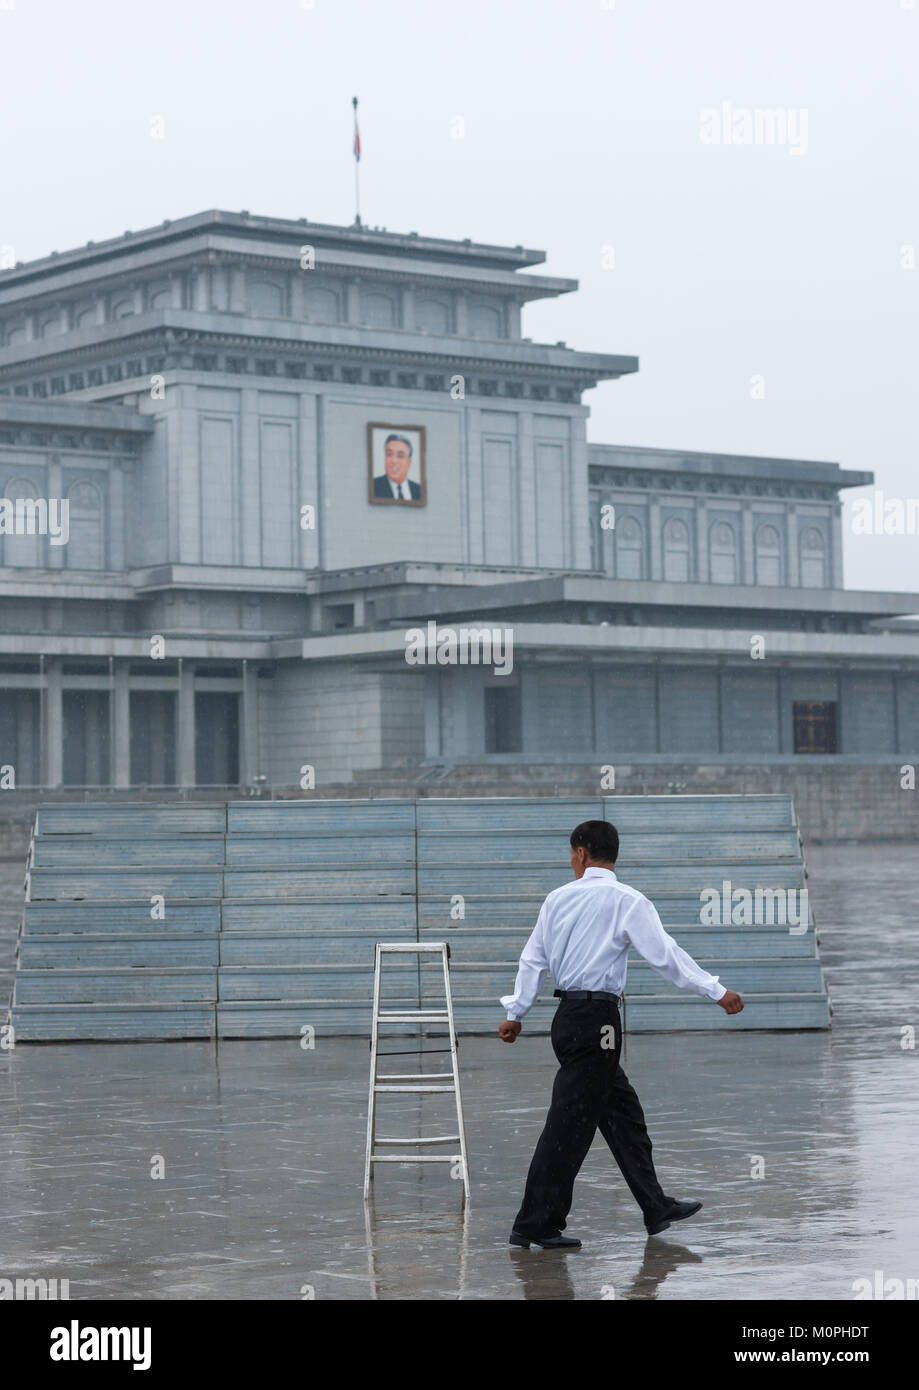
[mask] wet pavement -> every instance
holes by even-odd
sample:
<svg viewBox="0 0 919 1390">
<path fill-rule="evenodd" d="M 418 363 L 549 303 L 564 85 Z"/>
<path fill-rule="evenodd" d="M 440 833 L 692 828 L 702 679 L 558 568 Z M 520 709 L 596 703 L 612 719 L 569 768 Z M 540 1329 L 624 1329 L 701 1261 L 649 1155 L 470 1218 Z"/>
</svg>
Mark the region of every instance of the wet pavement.
<svg viewBox="0 0 919 1390">
<path fill-rule="evenodd" d="M 366 1040 L 317 1038 L 313 1051 L 292 1042 L 25 1045 L 0 1053 L 0 1279 L 67 1278 L 71 1299 L 678 1299 L 854 1299 L 859 1280 L 919 1279 L 919 1185 L 915 1181 L 919 1115 L 919 1055 L 906 1030 L 919 1028 L 919 925 L 915 908 L 919 845 L 892 843 L 809 847 L 810 889 L 835 1016 L 832 1032 L 636 1035 L 628 1039 L 623 1065 L 642 1100 L 664 1190 L 705 1202 L 698 1216 L 649 1241 L 634 1201 L 599 1135 L 578 1178 L 568 1230 L 586 1242 L 577 1254 L 511 1250 L 506 1239 L 549 1099 L 554 1063 L 548 1038 L 523 1036 L 513 1047 L 483 1037 L 459 1040 L 473 1201 L 464 1215 L 461 1186 L 442 1165 L 382 1168 L 369 1209 L 361 1201 L 369 1056 Z M 5 1011 L 22 872 L 20 864 L 3 864 L 0 945 L 0 1018 Z M 432 1128 L 448 1113 L 449 1100 L 386 1097 L 387 1133 Z"/>
</svg>

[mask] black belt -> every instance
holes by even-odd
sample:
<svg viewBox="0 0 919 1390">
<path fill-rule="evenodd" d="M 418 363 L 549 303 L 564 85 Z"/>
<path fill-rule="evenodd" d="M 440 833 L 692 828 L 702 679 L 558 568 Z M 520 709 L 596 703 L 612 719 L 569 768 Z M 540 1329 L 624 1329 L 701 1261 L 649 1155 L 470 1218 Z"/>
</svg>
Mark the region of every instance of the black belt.
<svg viewBox="0 0 919 1390">
<path fill-rule="evenodd" d="M 621 996 L 609 992 L 599 991 L 571 990 L 561 990 L 555 989 L 554 996 L 564 1000 L 571 999 L 583 999 L 588 1000 L 595 999 L 613 1001 L 619 1004 Z"/>
</svg>

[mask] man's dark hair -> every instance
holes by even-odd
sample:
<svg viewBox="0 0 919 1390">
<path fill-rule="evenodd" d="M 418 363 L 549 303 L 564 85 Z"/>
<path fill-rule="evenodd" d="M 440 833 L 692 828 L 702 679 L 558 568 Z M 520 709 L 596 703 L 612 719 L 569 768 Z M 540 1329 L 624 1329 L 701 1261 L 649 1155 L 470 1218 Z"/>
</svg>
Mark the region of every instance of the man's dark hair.
<svg viewBox="0 0 919 1390">
<path fill-rule="evenodd" d="M 616 827 L 607 821 L 591 820 L 580 824 L 571 832 L 570 841 L 572 848 L 585 847 L 591 859 L 612 863 L 616 862 L 619 852 L 619 837 Z"/>
</svg>

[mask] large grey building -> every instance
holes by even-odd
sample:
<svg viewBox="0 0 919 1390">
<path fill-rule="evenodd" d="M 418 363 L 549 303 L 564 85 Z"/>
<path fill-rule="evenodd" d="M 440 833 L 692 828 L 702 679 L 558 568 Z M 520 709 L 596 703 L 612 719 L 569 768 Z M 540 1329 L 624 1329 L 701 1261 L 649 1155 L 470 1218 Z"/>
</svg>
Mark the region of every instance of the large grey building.
<svg viewBox="0 0 919 1390">
<path fill-rule="evenodd" d="M 595 760 L 792 762 L 810 757 L 870 762 L 919 752 L 919 634 L 896 619 L 919 611 L 919 596 L 843 589 L 840 492 L 873 476 L 814 462 L 588 444 L 583 391 L 638 369 L 635 357 L 581 352 L 521 337 L 522 305 L 576 289 L 575 282 L 530 273 L 545 257 L 530 250 L 212 211 L 0 271 L 0 497 L 6 497 L 0 559 L 0 760 L 21 787 L 235 785 L 263 777 L 278 788 L 347 782 L 374 770 L 444 764 Z M 446 647 L 412 663 L 407 634 L 432 620 L 441 632 L 477 632 L 460 655 L 486 657 L 483 633 L 511 634 L 514 660 L 450 661 Z"/>
</svg>

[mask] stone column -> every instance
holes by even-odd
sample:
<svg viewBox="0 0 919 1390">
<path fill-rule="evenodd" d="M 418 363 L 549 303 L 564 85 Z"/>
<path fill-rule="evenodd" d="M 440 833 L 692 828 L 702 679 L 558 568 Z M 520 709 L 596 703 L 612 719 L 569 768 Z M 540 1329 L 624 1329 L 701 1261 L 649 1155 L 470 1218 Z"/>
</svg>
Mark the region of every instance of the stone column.
<svg viewBox="0 0 919 1390">
<path fill-rule="evenodd" d="M 292 272 L 290 278 L 290 316 L 296 322 L 303 322 L 306 316 L 305 297 L 305 288 L 304 277 L 315 272 L 300 269 L 298 262 L 296 267 Z"/>
<path fill-rule="evenodd" d="M 56 657 L 45 658 L 45 690 L 44 694 L 45 716 L 45 745 L 43 757 L 45 787 L 56 788 L 62 786 L 63 764 L 63 730 L 62 675 L 61 660 Z"/>
<path fill-rule="evenodd" d="M 360 280 L 356 277 L 347 281 L 346 288 L 345 319 L 348 324 L 360 324 Z"/>
<path fill-rule="evenodd" d="M 795 504 L 789 504 L 786 511 L 786 538 L 787 584 L 792 587 L 798 587 L 800 583 L 798 541 L 798 531 L 797 510 Z"/>
<path fill-rule="evenodd" d="M 48 459 L 47 476 L 47 498 L 53 498 L 62 499 L 63 495 L 62 469 L 59 454 L 51 454 Z M 49 569 L 64 569 L 66 546 L 58 545 L 52 545 L 49 541 L 45 546 L 46 564 Z"/>
<path fill-rule="evenodd" d="M 400 327 L 405 330 L 415 330 L 414 288 L 414 284 L 406 284 L 401 287 Z"/>
<path fill-rule="evenodd" d="M 194 663 L 180 658 L 179 665 L 177 715 L 176 779 L 180 786 L 194 786 L 196 782 L 195 765 L 195 718 Z"/>
<path fill-rule="evenodd" d="M 708 504 L 706 498 L 698 497 L 696 501 L 696 553 L 697 583 L 710 583 L 709 548 L 708 540 L 709 532 Z"/>
<path fill-rule="evenodd" d="M 526 409 L 517 414 L 518 428 L 519 488 L 520 510 L 519 538 L 520 542 L 520 563 L 525 566 L 537 566 L 536 470 L 535 459 L 533 414 Z M 565 561 L 570 564 L 568 539 L 565 535 Z M 556 520 L 559 526 L 564 526 L 564 517 L 559 513 Z"/>
<path fill-rule="evenodd" d="M 229 312 L 236 314 L 245 314 L 246 306 L 245 272 L 240 266 L 233 266 L 230 271 Z"/>
<path fill-rule="evenodd" d="M 210 300 L 209 269 L 205 264 L 196 268 L 193 279 L 193 306 L 196 311 L 207 312 L 210 307 Z"/>
<path fill-rule="evenodd" d="M 663 579 L 662 544 L 660 510 L 660 500 L 656 494 L 652 494 L 649 498 L 648 512 L 649 522 L 649 548 L 650 570 L 649 578 L 654 581 Z"/>
<path fill-rule="evenodd" d="M 841 503 L 837 501 L 834 505 L 831 520 L 830 584 L 833 588 L 840 589 L 844 588 L 843 561 L 842 515 Z"/>
<path fill-rule="evenodd" d="M 755 581 L 754 560 L 754 535 L 752 502 L 745 499 L 742 504 L 741 551 L 739 570 L 744 585 L 753 585 Z"/>
<path fill-rule="evenodd" d="M 467 298 L 465 292 L 461 291 L 456 293 L 455 302 L 455 332 L 457 336 L 468 336 L 468 327 Z"/>
<path fill-rule="evenodd" d="M 246 388 L 241 391 L 240 435 L 241 523 L 241 535 L 234 546 L 234 560 L 245 565 L 258 566 L 264 563 L 272 564 L 270 553 L 262 559 L 261 530 L 260 451 L 260 419 L 258 409 L 258 390 Z"/>
<path fill-rule="evenodd" d="M 111 781 L 115 788 L 131 786 L 130 767 L 130 716 L 129 663 L 125 661 L 115 663 L 113 674 L 113 740 Z"/>
</svg>

